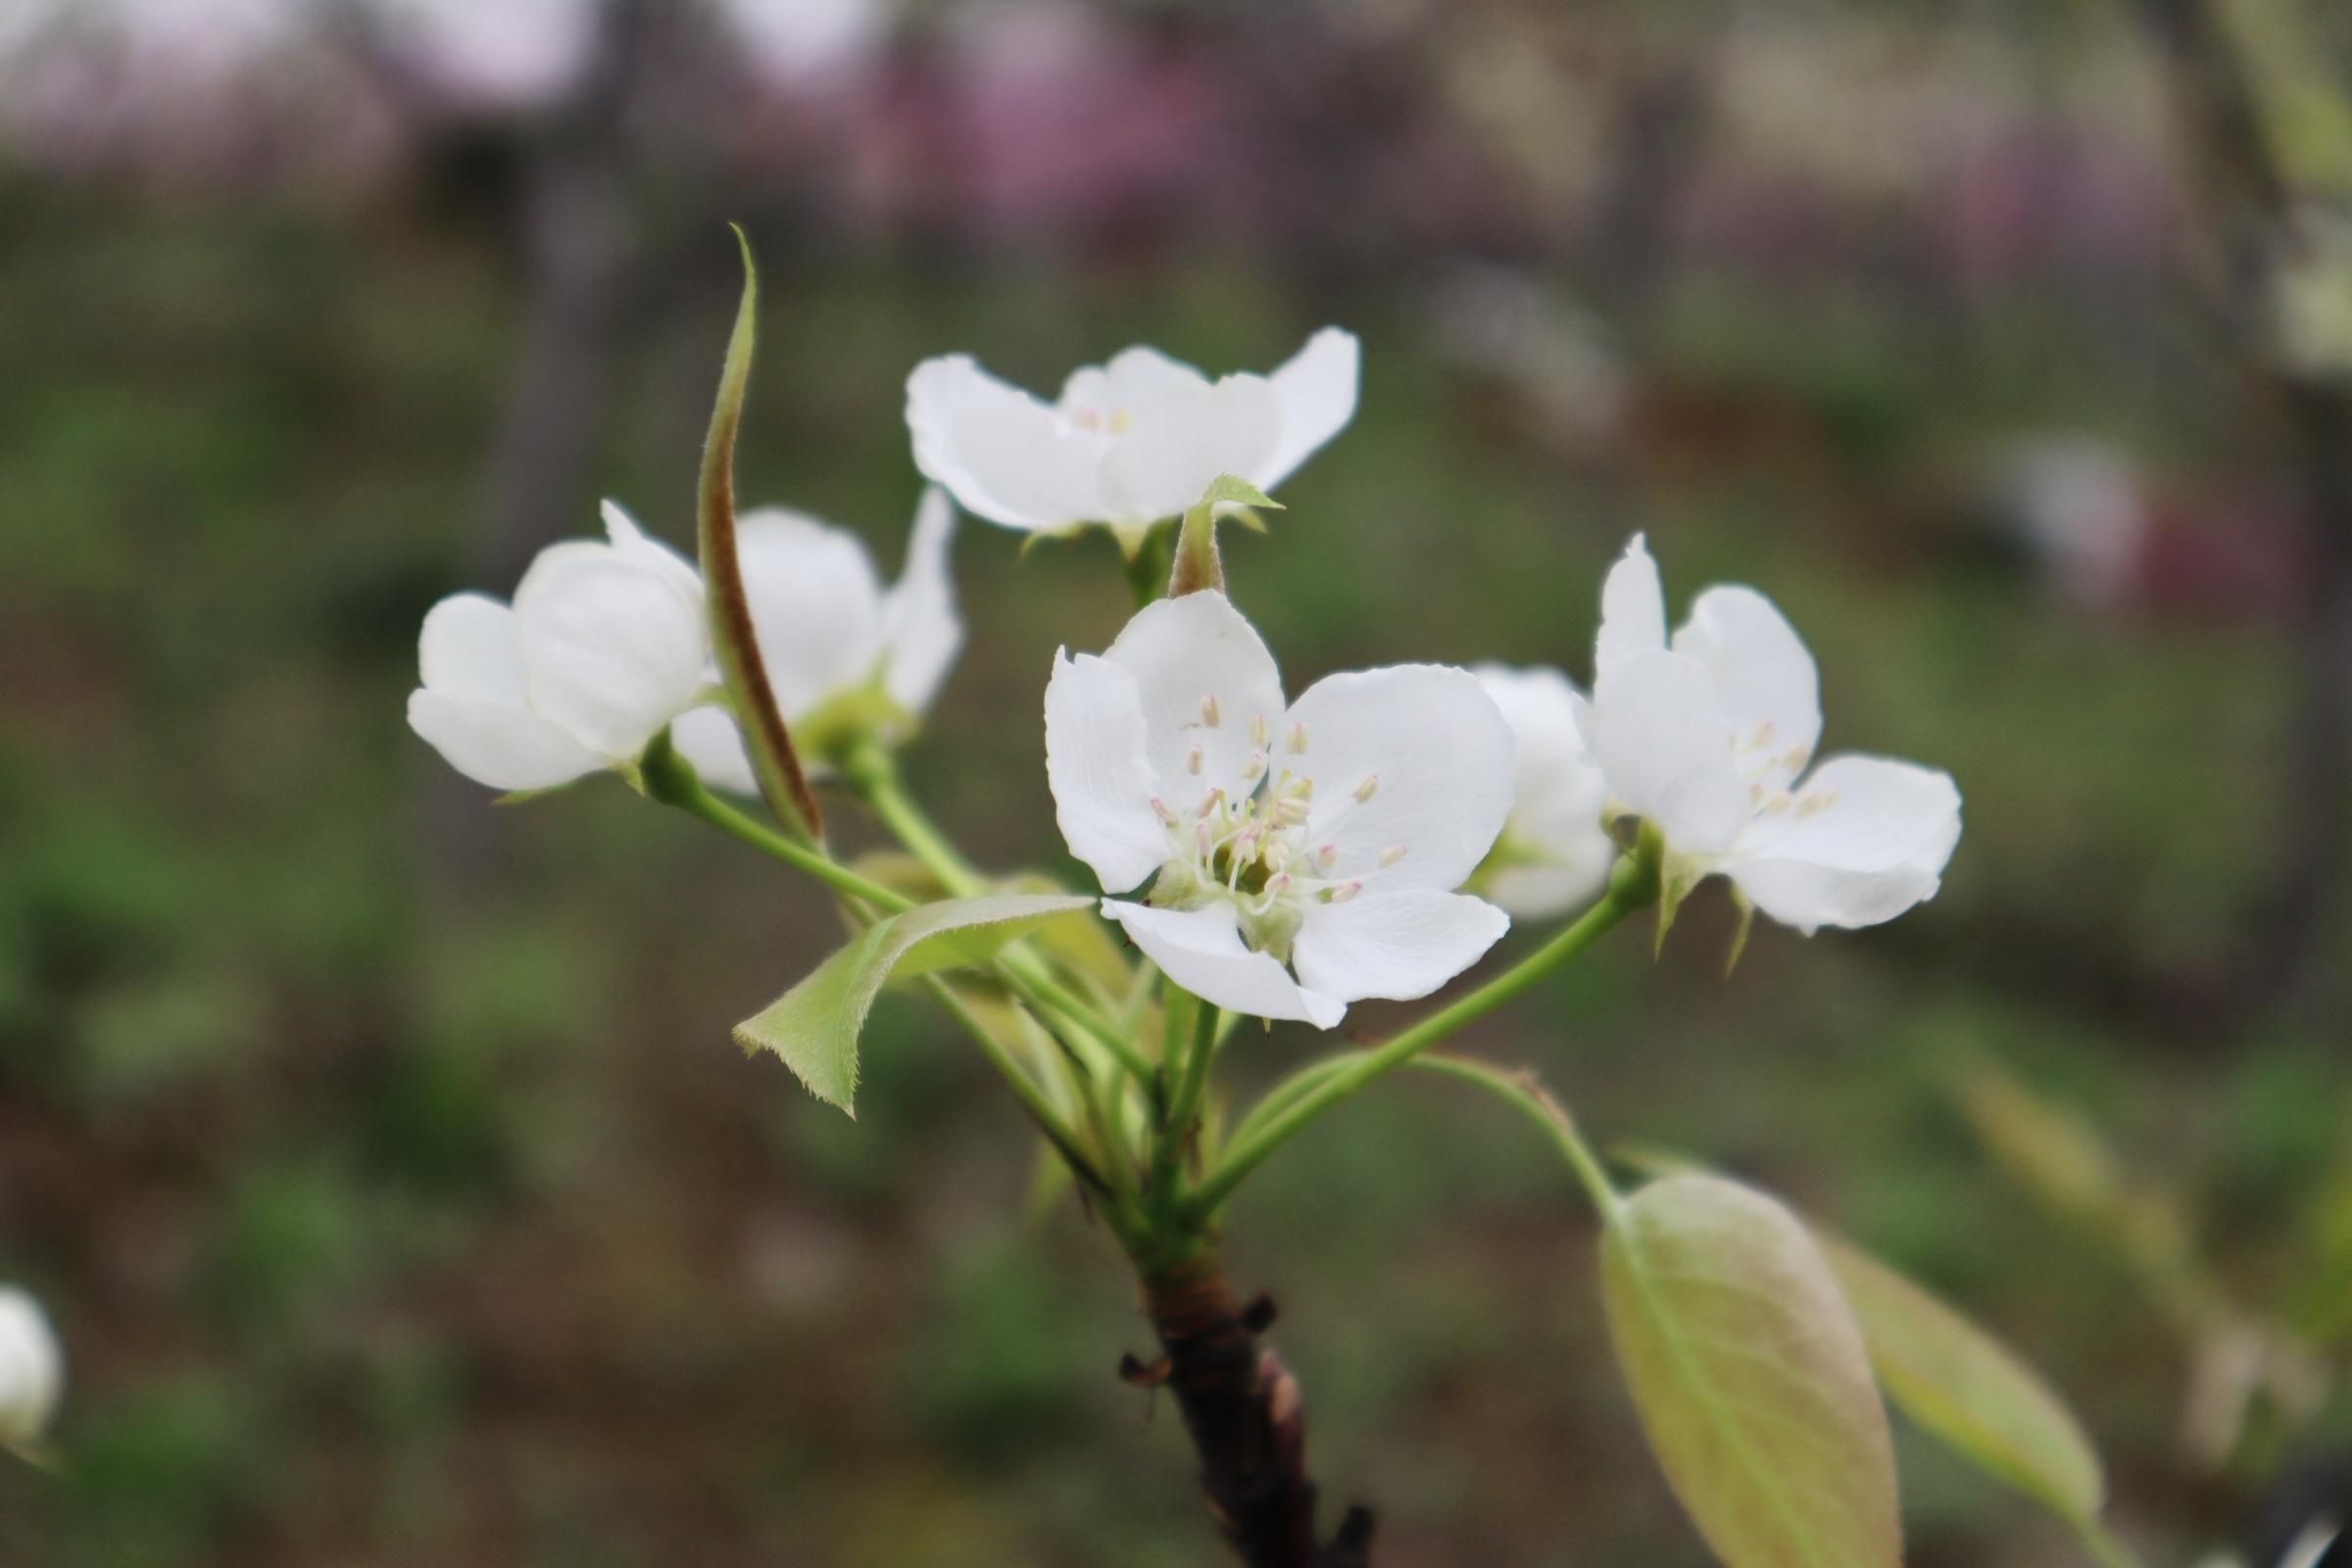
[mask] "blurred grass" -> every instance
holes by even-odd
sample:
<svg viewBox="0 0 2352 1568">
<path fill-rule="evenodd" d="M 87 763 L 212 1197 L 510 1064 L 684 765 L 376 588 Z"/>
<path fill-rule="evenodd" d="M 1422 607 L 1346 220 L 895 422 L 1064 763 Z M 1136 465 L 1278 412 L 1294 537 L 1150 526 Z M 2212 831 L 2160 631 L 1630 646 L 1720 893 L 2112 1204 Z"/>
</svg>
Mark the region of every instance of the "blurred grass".
<svg viewBox="0 0 2352 1568">
<path fill-rule="evenodd" d="M 774 1064 L 741 1061 L 724 1030 L 807 967 L 835 935 L 820 900 L 603 782 L 515 810 L 454 784 L 400 721 L 422 609 L 467 579 L 484 456 L 518 319 L 512 282 L 471 244 L 417 221 L 145 204 L 14 186 L 0 279 L 0 1263 L 53 1302 L 74 1362 L 61 1480 L 0 1468 L 0 1561 L 66 1568 L 337 1562 L 1178 1565 L 1209 1560 L 1175 1417 L 1109 1376 L 1143 1335 L 1112 1249 L 1073 1212 L 1022 1230 L 1029 1143 L 985 1072 L 917 1005 L 878 1012 L 857 1124 L 808 1102 Z M 1767 1180 L 1973 1308 L 2048 1369 L 2118 1462 L 2128 1505 L 2180 1527 L 2157 1486 L 2183 1369 L 2130 1289 L 1997 1183 L 1938 1087 L 1954 1051 L 1984 1051 L 2089 1115 L 2200 1208 L 2224 1265 L 2259 1295 L 2306 1219 L 2298 1196 L 2341 1157 L 2343 968 L 2312 1027 L 2156 1049 L 2098 995 L 2007 984 L 2002 941 L 2080 943 L 2160 974 L 2225 942 L 2254 871 L 2282 716 L 2280 652 L 2263 626 L 2084 617 L 2012 574 L 1957 560 L 1905 495 L 1917 476 L 2031 426 L 2101 428 L 2188 472 L 2230 449 L 2212 386 L 2161 376 L 2046 299 L 2020 297 L 1959 333 L 1858 290 L 1795 313 L 1755 280 L 1707 275 L 1677 296 L 1661 333 L 1660 377 L 1715 410 L 1772 411 L 1770 439 L 1673 450 L 1625 487 L 1544 455 L 1431 352 L 1409 279 L 1307 299 L 1241 258 L 1203 253 L 1151 270 L 927 266 L 904 257 L 777 266 L 743 487 L 859 526 L 894 570 L 916 491 L 899 415 L 903 372 L 921 355 L 962 346 L 1032 385 L 1137 339 L 1214 367 L 1271 364 L 1327 318 L 1366 336 L 1368 376 L 1357 425 L 1290 488 L 1272 535 L 1233 542 L 1231 576 L 1291 678 L 1401 658 L 1586 662 L 1600 572 L 1634 528 L 1648 528 L 1678 603 L 1711 579 L 1755 580 L 1789 610 L 1823 661 L 1830 744 L 1938 760 L 1962 778 L 1970 827 L 1942 899 L 1889 933 L 1808 942 L 1767 931 L 1725 981 L 1726 910 L 1703 899 L 1660 960 L 1634 935 L 1477 1034 L 1477 1047 L 1541 1066 L 1598 1136 L 1682 1146 Z M 1441 1083 L 1389 1086 L 1300 1142 L 1234 1221 L 1236 1274 L 1279 1293 L 1328 1491 L 1377 1501 L 1393 1563 L 1701 1560 L 1646 1461 L 1603 1352 L 1585 1218 L 1547 1154 Z M 972 644 L 912 767 L 920 792 L 986 861 L 1061 863 L 1040 767 L 1039 689 L 1054 646 L 1100 646 L 1125 614 L 1103 541 L 1039 547 L 972 522 L 956 547 Z M 597 483 L 680 541 L 699 410 L 661 406 L 648 347 L 626 368 Z M 1917 1563 L 2065 1561 L 2020 1504 L 1911 1446 Z M 1262 1080 L 1313 1046 L 1289 1030 L 1236 1054 Z"/>
</svg>

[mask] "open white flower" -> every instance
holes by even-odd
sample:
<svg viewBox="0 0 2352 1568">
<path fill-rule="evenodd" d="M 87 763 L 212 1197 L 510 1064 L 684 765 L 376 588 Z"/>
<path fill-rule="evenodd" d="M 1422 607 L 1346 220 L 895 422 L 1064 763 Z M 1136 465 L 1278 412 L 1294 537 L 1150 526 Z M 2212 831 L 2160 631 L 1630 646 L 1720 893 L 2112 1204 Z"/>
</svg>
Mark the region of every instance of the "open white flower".
<svg viewBox="0 0 2352 1568">
<path fill-rule="evenodd" d="M 865 736 L 893 742 L 910 730 L 935 698 L 960 648 L 963 635 L 948 565 L 955 512 L 944 491 L 927 487 L 917 511 L 901 580 L 885 590 L 866 548 L 855 535 L 805 514 L 778 508 L 756 509 L 738 519 L 739 549 L 754 632 L 769 682 L 806 762 L 815 769 L 843 745 Z M 673 742 L 708 783 L 750 794 L 759 788 L 733 719 L 719 708 L 687 712 L 673 728 Z"/>
<path fill-rule="evenodd" d="M 1886 921 L 1934 895 L 1960 833 L 1960 796 L 1949 774 L 1889 759 L 1842 755 L 1809 768 L 1821 728 L 1816 665 L 1794 630 L 1768 600 L 1747 586 L 1711 587 L 1694 601 L 1690 618 L 1668 642 L 1660 575 L 1639 535 L 1604 582 L 1593 698 L 1579 709 L 1580 725 L 1608 787 L 1611 814 L 1637 814 L 1663 834 L 1669 900 L 1708 873 L 1726 874 L 1754 907 L 1808 934 L 1822 926 L 1862 927 Z"/>
<path fill-rule="evenodd" d="M 906 412 L 917 467 L 971 513 L 1009 527 L 1052 532 L 1091 522 L 1108 523 L 1126 538 L 1196 504 L 1214 479 L 1231 473 L 1268 492 L 1348 423 L 1356 406 L 1360 352 L 1354 336 L 1334 326 L 1315 333 L 1296 356 L 1269 375 L 1236 372 L 1212 382 L 1199 370 L 1141 345 L 1070 375 L 1054 407 L 987 373 L 967 355 L 925 360 L 908 376 Z"/>
<path fill-rule="evenodd" d="M 1474 962 L 1507 929 L 1508 917 L 1485 901 L 1455 892 L 1493 845 L 1510 808 L 1512 740 L 1503 716 L 1468 671 L 1424 664 L 1328 676 L 1286 707 L 1275 662 L 1254 630 L 1220 592 L 1206 591 L 1150 605 L 1136 614 L 1102 657 L 1058 655 L 1046 699 L 1048 773 L 1065 842 L 1114 895 L 1156 875 L 1146 903 L 1105 900 L 1103 907 L 1175 984 L 1235 1012 L 1334 1026 L 1353 1000 L 1423 997 Z"/>
<path fill-rule="evenodd" d="M 1589 754 L 1578 723 L 1579 693 L 1559 670 L 1484 664 L 1472 670 L 1510 725 L 1515 740 L 1514 802 L 1501 835 L 1472 885 L 1515 917 L 1544 918 L 1579 909 L 1592 902 L 1605 884 L 1618 852 L 1604 825 L 1607 787 Z"/>
<path fill-rule="evenodd" d="M 442 599 L 425 616 L 419 646 L 421 685 L 408 700 L 410 725 L 466 777 L 501 790 L 542 789 L 634 760 L 657 733 L 703 698 L 710 657 L 700 578 L 691 565 L 642 532 L 616 505 L 604 509 L 610 542 L 566 541 L 543 550 L 525 573 L 511 606 L 472 592 Z"/>
<path fill-rule="evenodd" d="M 61 1396 L 64 1379 L 64 1356 L 45 1313 L 30 1296 L 15 1288 L 0 1287 L 0 1446 L 23 1447 L 34 1442 L 45 1429 Z"/>
</svg>

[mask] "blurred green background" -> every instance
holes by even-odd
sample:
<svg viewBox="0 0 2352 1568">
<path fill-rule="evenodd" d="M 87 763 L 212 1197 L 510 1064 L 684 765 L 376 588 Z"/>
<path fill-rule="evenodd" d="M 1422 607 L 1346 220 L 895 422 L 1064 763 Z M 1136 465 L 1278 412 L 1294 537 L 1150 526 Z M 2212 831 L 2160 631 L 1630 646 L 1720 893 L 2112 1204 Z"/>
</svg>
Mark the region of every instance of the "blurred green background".
<svg viewBox="0 0 2352 1568">
<path fill-rule="evenodd" d="M 1072 1208 L 1025 1221 L 1031 1142 L 986 1066 L 915 1002 L 877 1013 L 856 1124 L 726 1038 L 838 938 L 822 898 L 610 780 L 511 808 L 454 778 L 401 721 L 422 611 L 452 589 L 507 591 L 521 561 L 614 495 L 674 543 L 688 541 L 693 461 L 733 296 L 731 217 L 750 226 L 768 285 L 743 488 L 858 528 L 894 572 L 917 491 L 901 414 L 906 370 L 952 349 L 1034 387 L 1138 340 L 1216 370 L 1273 366 L 1327 320 L 1364 338 L 1362 412 L 1227 564 L 1290 677 L 1411 659 L 1587 664 L 1601 571 L 1644 528 L 1677 601 L 1724 578 L 1762 585 L 1820 657 L 1830 745 L 1933 760 L 1960 778 L 1969 826 L 1940 899 L 1881 932 L 1756 938 L 1728 979 L 1729 906 L 1702 895 L 1659 958 L 1632 932 L 1462 1042 L 1541 1069 L 1597 1138 L 1690 1149 L 1764 1182 L 1941 1290 L 2048 1372 L 2111 1461 L 2120 1529 L 2166 1564 L 2227 1540 L 2346 1431 L 2324 1371 L 2352 1315 L 2352 980 L 2328 725 L 2309 703 L 2327 550 L 2261 351 L 2201 304 L 2199 248 L 2218 223 L 2184 170 L 2158 47 L 2126 6 L 1127 5 L 515 6 L 265 6 L 17 2 L 0 19 L 0 1267 L 48 1302 L 72 1358 L 55 1473 L 0 1464 L 0 1561 L 50 1568 L 311 1564 L 1181 1565 L 1216 1561 L 1176 1416 L 1111 1374 L 1147 1338 L 1114 1247 Z M 1390 1084 L 1299 1143 L 1234 1217 L 1236 1279 L 1277 1294 L 1327 1498 L 1378 1506 L 1384 1564 L 1699 1563 L 1606 1355 L 1588 1215 L 1548 1151 L 1439 1081 Z M 917 792 L 985 864 L 1064 869 L 1041 768 L 1040 690 L 1056 646 L 1101 647 L 1127 609 L 1107 540 L 1040 545 L 968 520 L 956 546 L 969 646 L 908 768 Z M 2245 1318 L 2314 1362 L 2237 1428 L 2214 1325 L 2168 1322 L 2130 1264 L 2003 1170 L 1953 1089 L 1986 1060 L 2096 1129 Z M 1905 1438 L 1910 1559 L 1925 1568 L 2082 1561 L 2029 1504 Z M 2257 72 L 2296 148 L 2332 135 L 2323 74 L 2352 59 L 2340 17 L 2248 5 Z M 1261 1082 L 1322 1044 L 1288 1026 L 1235 1055 Z"/>
</svg>

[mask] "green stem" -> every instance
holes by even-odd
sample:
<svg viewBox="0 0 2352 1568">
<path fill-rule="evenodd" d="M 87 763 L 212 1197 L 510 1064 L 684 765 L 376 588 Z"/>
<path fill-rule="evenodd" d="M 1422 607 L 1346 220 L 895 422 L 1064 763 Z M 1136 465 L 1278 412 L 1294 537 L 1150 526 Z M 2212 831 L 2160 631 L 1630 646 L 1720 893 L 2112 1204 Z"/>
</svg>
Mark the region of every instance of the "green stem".
<svg viewBox="0 0 2352 1568">
<path fill-rule="evenodd" d="M 1078 1147 L 1075 1130 L 1066 1125 L 1035 1080 L 955 990 L 938 975 L 925 976 L 925 989 L 967 1030 L 1011 1088 L 1035 1123 L 1081 1182 L 1106 1197 L 1110 1186 Z"/>
<path fill-rule="evenodd" d="M 1178 1195 L 1178 1173 L 1198 1123 L 1208 1081 L 1220 1009 L 1196 996 L 1188 1007 L 1189 1041 L 1184 1047 L 1179 1077 L 1155 1144 L 1151 1178 L 1151 1194 L 1154 1201 L 1165 1205 L 1164 1212 L 1173 1210 Z M 1168 1003 L 1173 1019 L 1177 999 L 1187 995 L 1170 985 Z M 1170 1039 L 1181 1039 L 1172 1023 Z M 1176 1063 L 1163 1061 L 1163 1068 Z"/>
<path fill-rule="evenodd" d="M 805 846 L 764 825 L 714 796 L 662 737 L 647 750 L 641 767 L 647 794 L 660 803 L 672 806 L 791 865 L 846 895 L 896 913 L 914 907 L 916 902 L 839 864 L 822 852 Z"/>
<path fill-rule="evenodd" d="M 1376 1079 L 1518 996 L 1586 950 L 1628 915 L 1655 901 L 1657 886 L 1654 865 L 1629 858 L 1613 874 L 1608 894 L 1586 914 L 1506 972 L 1320 1080 L 1280 1112 L 1266 1118 L 1250 1138 L 1235 1137 L 1216 1167 L 1189 1200 L 1187 1218 L 1196 1224 L 1207 1224 L 1252 1170 L 1319 1115 Z"/>
<path fill-rule="evenodd" d="M 1607 1176 L 1601 1161 L 1582 1137 L 1570 1112 L 1540 1086 L 1531 1073 L 1515 1072 L 1465 1057 L 1429 1054 L 1415 1058 L 1410 1065 L 1481 1086 L 1527 1113 L 1561 1153 L 1604 1218 L 1617 1214 L 1623 1202 Z"/>
<path fill-rule="evenodd" d="M 904 791 L 889 753 L 869 747 L 853 755 L 845 771 L 851 783 L 904 847 L 927 867 L 952 897 L 975 897 L 989 890 L 987 882 Z"/>
<path fill-rule="evenodd" d="M 1124 555 L 1123 567 L 1131 594 L 1139 610 L 1162 598 L 1169 585 L 1175 529 L 1165 523 L 1153 524 L 1132 553 Z"/>
<path fill-rule="evenodd" d="M 975 897 L 989 891 L 989 883 L 961 855 L 902 788 L 894 761 L 886 751 L 869 747 L 857 752 L 849 759 L 844 774 L 901 844 L 922 863 L 954 898 Z M 1031 1004 L 1066 1017 L 1111 1054 L 1127 1071 L 1148 1082 L 1152 1066 L 1125 1036 L 1091 1005 L 1054 978 L 1045 962 L 1024 945 L 1017 944 L 998 955 L 995 964 L 1007 985 Z"/>
</svg>

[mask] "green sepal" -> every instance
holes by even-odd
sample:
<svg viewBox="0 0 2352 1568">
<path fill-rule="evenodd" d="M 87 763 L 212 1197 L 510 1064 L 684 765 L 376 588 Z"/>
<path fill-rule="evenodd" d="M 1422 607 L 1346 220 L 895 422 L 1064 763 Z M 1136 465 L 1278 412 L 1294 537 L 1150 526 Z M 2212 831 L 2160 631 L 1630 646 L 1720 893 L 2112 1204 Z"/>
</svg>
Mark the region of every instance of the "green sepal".
<svg viewBox="0 0 2352 1568">
<path fill-rule="evenodd" d="M 1726 959 L 1724 974 L 1727 980 L 1733 975 L 1744 952 L 1754 924 L 1755 910 L 1753 903 L 1735 885 L 1732 896 L 1738 911 L 1738 921 Z"/>
</svg>

